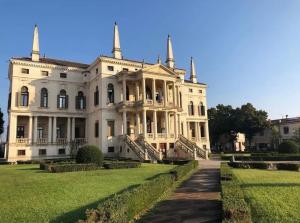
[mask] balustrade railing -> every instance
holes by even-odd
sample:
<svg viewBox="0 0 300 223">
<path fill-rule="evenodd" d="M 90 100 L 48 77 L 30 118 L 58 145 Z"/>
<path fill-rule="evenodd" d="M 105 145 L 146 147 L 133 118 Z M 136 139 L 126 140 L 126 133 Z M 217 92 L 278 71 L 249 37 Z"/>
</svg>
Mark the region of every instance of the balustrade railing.
<svg viewBox="0 0 300 223">
<path fill-rule="evenodd" d="M 160 153 L 150 144 L 146 141 L 145 141 L 144 137 L 140 137 L 136 140 L 137 144 L 138 144 L 145 148 L 148 154 L 152 159 L 153 160 L 160 160 L 161 158 Z"/>
<path fill-rule="evenodd" d="M 56 144 L 61 145 L 66 145 L 67 143 L 67 138 L 56 138 Z"/>
<path fill-rule="evenodd" d="M 157 138 L 166 138 L 166 133 L 157 133 Z"/>
<path fill-rule="evenodd" d="M 130 148 L 137 156 L 140 161 L 143 161 L 145 158 L 145 153 L 134 141 L 133 142 L 127 134 L 124 138 L 125 142 Z"/>
<path fill-rule="evenodd" d="M 203 158 L 207 159 L 207 150 L 204 149 L 199 147 L 197 144 L 184 137 L 183 135 L 179 135 L 179 140 L 177 141 L 181 142 L 191 149 L 193 151 L 195 150 L 198 156 L 202 157 Z"/>
<path fill-rule="evenodd" d="M 48 143 L 48 142 L 47 138 L 38 138 L 36 143 L 39 145 L 44 145 Z"/>
<path fill-rule="evenodd" d="M 28 144 L 29 143 L 29 139 L 27 138 L 16 138 L 16 143 L 19 144 Z"/>
</svg>

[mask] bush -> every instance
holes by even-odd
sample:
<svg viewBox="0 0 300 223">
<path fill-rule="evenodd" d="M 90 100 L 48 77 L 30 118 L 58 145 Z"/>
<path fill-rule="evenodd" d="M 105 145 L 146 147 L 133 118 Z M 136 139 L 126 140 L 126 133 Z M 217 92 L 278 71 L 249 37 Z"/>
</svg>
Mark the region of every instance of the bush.
<svg viewBox="0 0 300 223">
<path fill-rule="evenodd" d="M 97 146 L 91 145 L 87 145 L 79 149 L 76 158 L 76 162 L 79 163 L 92 163 L 102 166 L 103 162 L 103 155 L 99 148 Z"/>
<path fill-rule="evenodd" d="M 231 167 L 236 168 L 253 169 L 272 169 L 274 168 L 272 163 L 258 162 L 230 162 L 227 164 Z"/>
<path fill-rule="evenodd" d="M 244 195 L 242 190 L 236 178 L 233 174 L 231 170 L 227 165 L 228 164 L 222 164 L 221 167 L 221 174 L 231 175 L 231 180 L 225 180 L 227 181 L 222 180 L 221 183 L 222 192 L 221 192 L 223 207 L 223 214 L 224 222 L 237 222 L 250 223 L 251 221 L 251 217 L 250 210 L 244 198 Z"/>
<path fill-rule="evenodd" d="M 100 166 L 96 164 L 54 164 L 40 163 L 40 169 L 43 170 L 54 173 L 70 172 L 81 171 L 85 171 L 101 169 L 101 166 Z"/>
<path fill-rule="evenodd" d="M 300 164 L 288 163 L 280 163 L 276 164 L 277 169 L 280 170 L 288 170 L 295 171 L 299 171 L 300 165 Z"/>
<path fill-rule="evenodd" d="M 124 162 L 115 161 L 111 162 L 105 162 L 103 165 L 104 168 L 107 169 L 113 169 L 130 168 L 136 168 L 141 167 L 141 163 L 139 162 Z"/>
<path fill-rule="evenodd" d="M 189 163 L 175 168 L 169 173 L 159 175 L 147 182 L 136 187 L 127 189 L 121 193 L 114 195 L 102 202 L 98 205 L 97 209 L 87 210 L 86 213 L 86 221 L 79 221 L 88 223 L 93 222 L 102 222 L 121 223 L 125 223 L 129 222 L 137 215 L 141 212 L 150 207 L 167 191 L 174 187 L 176 179 L 175 175 L 180 179 L 184 177 L 183 173 L 188 173 L 188 168 L 191 172 L 192 169 L 197 167 L 198 161 L 194 162 L 189 162 Z"/>
<path fill-rule="evenodd" d="M 294 141 L 288 140 L 286 141 L 285 141 L 281 143 L 280 144 L 278 148 L 279 153 L 299 153 L 299 149 L 297 144 Z"/>
</svg>

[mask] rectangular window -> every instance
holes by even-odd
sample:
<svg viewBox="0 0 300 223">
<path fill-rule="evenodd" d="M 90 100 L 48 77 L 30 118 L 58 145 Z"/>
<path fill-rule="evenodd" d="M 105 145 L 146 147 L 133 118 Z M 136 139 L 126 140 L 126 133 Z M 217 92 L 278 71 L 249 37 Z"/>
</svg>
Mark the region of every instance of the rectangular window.
<svg viewBox="0 0 300 223">
<path fill-rule="evenodd" d="M 46 154 L 46 149 L 39 149 L 39 156 L 45 156 Z"/>
<path fill-rule="evenodd" d="M 200 130 L 201 137 L 206 137 L 205 134 L 205 129 L 203 125 L 201 125 Z"/>
<path fill-rule="evenodd" d="M 66 150 L 64 148 L 60 148 L 59 150 L 58 148 L 58 154 L 61 155 L 65 155 L 66 154 Z"/>
<path fill-rule="evenodd" d="M 17 156 L 25 156 L 26 154 L 26 150 L 18 150 L 17 154 L 19 155 Z"/>
<path fill-rule="evenodd" d="M 100 122 L 96 121 L 95 126 L 94 133 L 95 131 L 95 137 L 98 138 L 99 136 L 99 123 Z"/>
<path fill-rule="evenodd" d="M 107 132 L 108 130 L 107 136 L 110 137 L 114 136 L 114 121 L 113 120 L 109 120 L 108 122 L 107 120 L 107 127 L 108 125 Z"/>
<path fill-rule="evenodd" d="M 202 90 L 199 90 L 199 93 L 202 94 Z"/>
<path fill-rule="evenodd" d="M 39 139 L 43 138 L 43 128 L 42 127 L 38 127 L 37 130 L 37 136 Z"/>
<path fill-rule="evenodd" d="M 189 92 L 192 93 L 193 91 L 193 89 L 189 89 Z"/>
<path fill-rule="evenodd" d="M 112 66 L 107 66 L 107 69 L 110 71 L 114 71 L 114 67 Z"/>
<path fill-rule="evenodd" d="M 60 73 L 60 78 L 67 78 L 67 73 Z"/>
<path fill-rule="evenodd" d="M 284 132 L 284 134 L 289 134 L 289 126 L 288 128 L 287 126 L 283 128 Z"/>
<path fill-rule="evenodd" d="M 25 74 L 29 74 L 29 69 L 23 68 L 21 69 L 21 73 Z"/>
<path fill-rule="evenodd" d="M 41 71 L 42 76 L 48 76 L 49 74 L 49 72 L 47 71 Z"/>
<path fill-rule="evenodd" d="M 108 147 L 108 152 L 110 153 L 114 153 L 114 147 Z"/>
<path fill-rule="evenodd" d="M 96 73 L 97 75 L 98 73 L 98 69 L 97 67 L 95 71 Z"/>
</svg>

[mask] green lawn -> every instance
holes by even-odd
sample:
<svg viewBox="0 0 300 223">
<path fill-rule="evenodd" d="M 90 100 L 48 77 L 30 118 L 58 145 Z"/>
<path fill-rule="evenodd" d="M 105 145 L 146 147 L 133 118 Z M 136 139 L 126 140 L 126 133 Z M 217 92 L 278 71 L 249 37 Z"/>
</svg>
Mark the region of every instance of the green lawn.
<svg viewBox="0 0 300 223">
<path fill-rule="evenodd" d="M 175 167 L 171 165 L 149 164 L 143 164 L 141 168 L 112 170 L 102 170 L 81 172 L 59 173 L 47 173 L 39 170 L 39 165 L 20 165 L 12 166 L 4 165 L 0 166 L 0 223 L 13 222 L 73 222 L 79 218 L 84 218 L 84 213 L 87 208 L 97 207 L 98 201 L 112 194 L 120 191 L 130 186 L 141 183 L 157 174 L 163 173 Z"/>
<path fill-rule="evenodd" d="M 257 222 L 261 223 L 268 222 L 272 223 L 281 222 L 287 223 L 290 222 L 300 222 L 300 172 L 284 171 L 279 171 L 257 170 L 233 169 L 234 173 L 242 183 L 242 187 L 245 193 L 246 200 L 250 205 L 252 218 L 253 222 Z"/>
</svg>

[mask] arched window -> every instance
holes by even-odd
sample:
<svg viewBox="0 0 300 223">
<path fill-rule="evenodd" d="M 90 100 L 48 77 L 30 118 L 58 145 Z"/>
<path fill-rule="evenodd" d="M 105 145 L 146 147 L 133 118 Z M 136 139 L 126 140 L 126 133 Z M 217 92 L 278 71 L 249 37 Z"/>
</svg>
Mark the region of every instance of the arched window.
<svg viewBox="0 0 300 223">
<path fill-rule="evenodd" d="M 97 105 L 99 105 L 99 93 L 98 86 L 96 86 L 96 89 L 94 93 L 94 103 L 95 107 Z"/>
<path fill-rule="evenodd" d="M 42 88 L 41 91 L 41 100 L 40 107 L 42 107 L 47 108 L 48 106 L 48 90 L 46 88 Z"/>
<path fill-rule="evenodd" d="M 109 83 L 111 84 L 108 84 L 107 91 L 108 103 L 114 103 L 114 88 L 113 84 Z"/>
<path fill-rule="evenodd" d="M 29 99 L 29 95 L 28 88 L 25 86 L 24 85 L 21 89 L 21 98 L 20 105 L 23 106 L 28 106 Z"/>
<path fill-rule="evenodd" d="M 86 105 L 85 100 L 86 102 L 85 97 L 82 91 L 79 91 L 78 94 L 78 96 L 76 96 L 76 109 L 85 109 Z"/>
<path fill-rule="evenodd" d="M 200 114 L 198 115 L 205 116 L 205 107 L 202 102 L 201 102 L 199 106 L 200 108 Z"/>
<path fill-rule="evenodd" d="M 62 109 L 64 109 L 68 108 L 68 95 L 67 95 L 65 90 L 61 90 L 59 95 L 57 97 L 57 108 Z"/>
<path fill-rule="evenodd" d="M 191 100 L 188 106 L 188 114 L 190 115 L 194 115 L 194 108 L 193 103 Z"/>
</svg>

